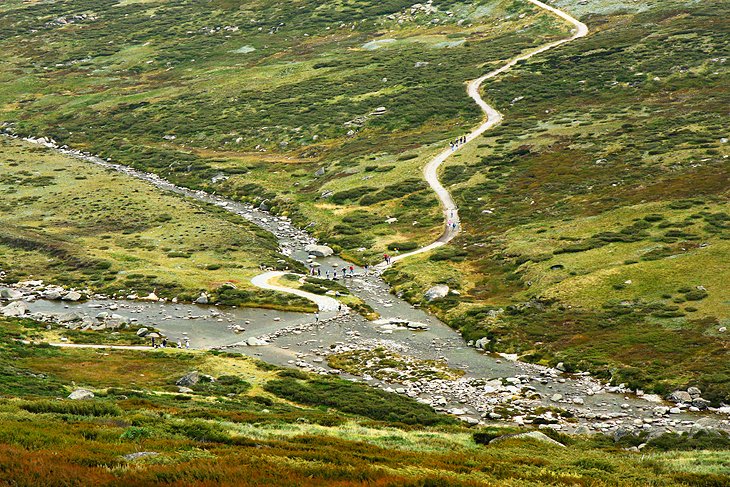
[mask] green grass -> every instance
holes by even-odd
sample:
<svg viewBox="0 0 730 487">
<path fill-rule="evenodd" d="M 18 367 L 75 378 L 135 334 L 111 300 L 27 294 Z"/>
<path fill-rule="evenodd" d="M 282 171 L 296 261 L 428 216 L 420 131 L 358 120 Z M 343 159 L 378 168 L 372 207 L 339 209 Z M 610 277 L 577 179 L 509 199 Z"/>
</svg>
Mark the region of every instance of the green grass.
<svg viewBox="0 0 730 487">
<path fill-rule="evenodd" d="M 155 483 L 274 485 L 572 485 L 723 485 L 729 460 L 723 436 L 697 435 L 693 438 L 668 436 L 652 440 L 640 455 L 620 449 L 638 438 L 615 444 L 607 437 L 580 438 L 550 433 L 567 446 L 558 449 L 527 441 L 509 440 L 496 445 L 483 445 L 485 439 L 521 430 L 501 427 L 469 428 L 411 399 L 335 378 L 324 378 L 291 370 L 283 370 L 236 354 L 163 350 L 148 352 L 73 350 L 21 345 L 16 339 L 34 336 L 43 328 L 34 322 L 4 319 L 0 324 L 0 363 L 12 368 L 13 381 L 0 380 L 0 467 L 4 484 L 33 485 L 42 481 L 49 485 L 141 485 Z M 179 394 L 174 381 L 192 369 L 217 378 L 215 382 L 201 381 L 190 394 Z M 79 401 L 60 399 L 77 386 L 94 390 L 95 399 Z M 122 456 L 137 452 L 155 452 L 150 456 L 127 461 Z M 0 378 L 9 376 L 7 367 Z"/>
<path fill-rule="evenodd" d="M 309 309 L 309 303 L 286 296 L 255 290 L 249 279 L 260 272 L 259 264 L 278 266 L 277 244 L 274 238 L 241 218 L 215 208 L 161 192 L 152 186 L 125 176 L 112 173 L 88 163 L 27 144 L 6 139 L 0 141 L 2 147 L 0 189 L 3 194 L 0 239 L 0 265 L 8 274 L 8 280 L 42 279 L 50 283 L 89 289 L 109 294 L 145 296 L 154 291 L 159 297 L 194 300 L 202 290 L 222 294 L 221 286 L 229 282 L 238 288 L 236 299 L 228 299 L 225 304 L 271 306 Z"/>
</svg>

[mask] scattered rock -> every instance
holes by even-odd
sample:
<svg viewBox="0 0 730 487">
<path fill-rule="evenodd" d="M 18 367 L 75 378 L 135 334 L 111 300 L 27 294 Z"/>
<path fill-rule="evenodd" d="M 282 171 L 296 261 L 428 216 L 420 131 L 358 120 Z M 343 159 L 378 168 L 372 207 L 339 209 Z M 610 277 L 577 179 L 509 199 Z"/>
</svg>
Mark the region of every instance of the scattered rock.
<svg viewBox="0 0 730 487">
<path fill-rule="evenodd" d="M 423 297 L 429 302 L 445 297 L 448 293 L 450 288 L 446 285 L 436 285 L 427 290 Z"/>
<path fill-rule="evenodd" d="M 670 401 L 676 403 L 688 403 L 692 401 L 692 398 L 689 392 L 677 390 L 671 393 L 667 398 Z"/>
<path fill-rule="evenodd" d="M 262 346 L 269 345 L 267 344 L 269 343 L 264 340 L 255 337 L 251 337 L 246 340 L 246 344 L 249 346 Z"/>
<path fill-rule="evenodd" d="M 688 387 L 687 392 L 692 398 L 693 399 L 700 397 L 702 393 L 700 389 L 696 387 Z"/>
<path fill-rule="evenodd" d="M 67 293 L 62 297 L 62 300 L 67 301 L 73 301 L 71 302 L 79 301 L 82 297 L 82 295 L 78 292 L 75 291 L 71 291 Z"/>
<path fill-rule="evenodd" d="M 1 290 L 0 291 L 0 298 L 6 299 L 11 301 L 18 300 L 23 298 L 22 292 L 12 289 L 6 288 Z"/>
<path fill-rule="evenodd" d="M 560 401 L 563 397 L 562 394 L 556 393 L 551 396 L 551 401 L 556 402 Z"/>
<path fill-rule="evenodd" d="M 192 371 L 176 381 L 176 385 L 181 386 L 187 387 L 195 385 L 200 381 L 200 375 L 198 371 Z"/>
<path fill-rule="evenodd" d="M 489 443 L 490 445 L 493 444 L 508 440 L 523 440 L 521 439 L 534 440 L 543 443 L 555 446 L 566 447 L 563 444 L 549 437 L 543 433 L 538 431 L 533 431 L 529 432 L 516 434 L 505 435 L 492 439 Z"/>
<path fill-rule="evenodd" d="M 139 329 L 138 329 L 136 333 L 137 336 L 142 337 L 146 336 L 149 332 L 148 328 L 144 327 L 143 327 Z"/>
<path fill-rule="evenodd" d="M 209 302 L 209 298 L 207 294 L 205 293 L 201 293 L 200 295 L 195 301 L 196 304 L 208 304 Z"/>
<path fill-rule="evenodd" d="M 324 176 L 325 172 L 325 168 L 324 167 L 320 167 L 314 174 L 314 176 L 319 177 Z"/>
<path fill-rule="evenodd" d="M 25 302 L 19 301 L 15 301 L 0 309 L 0 313 L 6 317 L 20 317 L 24 315 L 28 312 L 28 308 Z"/>
<path fill-rule="evenodd" d="M 305 251 L 314 256 L 319 257 L 328 257 L 333 255 L 334 251 L 329 247 L 325 245 L 310 244 L 305 247 Z"/>
<path fill-rule="evenodd" d="M 94 393 L 88 390 L 84 389 L 75 389 L 68 397 L 68 399 L 75 400 L 83 400 L 92 399 L 95 397 Z"/>
</svg>

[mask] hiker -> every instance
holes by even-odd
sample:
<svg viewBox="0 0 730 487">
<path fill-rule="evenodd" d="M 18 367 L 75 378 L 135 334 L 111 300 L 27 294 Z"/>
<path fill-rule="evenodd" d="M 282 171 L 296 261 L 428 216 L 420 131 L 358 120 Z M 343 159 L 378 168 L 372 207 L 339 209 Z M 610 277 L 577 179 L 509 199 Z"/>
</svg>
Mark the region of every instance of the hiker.
<svg viewBox="0 0 730 487">
<path fill-rule="evenodd" d="M 179 338 L 178 337 L 177 344 L 178 349 L 182 349 L 183 348 L 181 339 Z"/>
<path fill-rule="evenodd" d="M 155 336 L 151 337 L 151 341 L 152 345 L 153 348 L 157 348 L 156 345 L 155 341 L 155 337 L 153 337 Z"/>
<path fill-rule="evenodd" d="M 326 273 L 326 279 L 330 280 L 328 279 L 330 279 L 329 274 L 329 270 L 327 270 Z"/>
<path fill-rule="evenodd" d="M 342 305 L 340 302 L 338 305 L 338 314 L 340 314 L 342 310 Z"/>
<path fill-rule="evenodd" d="M 350 273 L 351 277 L 354 277 L 354 266 L 351 265 L 349 269 L 350 269 Z"/>
<path fill-rule="evenodd" d="M 389 256 L 388 254 L 384 254 L 383 258 L 384 258 L 385 263 L 387 264 L 391 263 L 389 261 Z"/>
<path fill-rule="evenodd" d="M 317 276 L 320 277 L 321 277 L 321 270 L 319 267 L 317 270 Z"/>
<path fill-rule="evenodd" d="M 188 349 L 190 348 L 190 341 L 189 337 L 185 337 L 185 348 Z"/>
<path fill-rule="evenodd" d="M 320 320 L 319 314 L 317 311 L 314 316 L 315 316 L 315 323 L 319 323 L 319 318 Z"/>
<path fill-rule="evenodd" d="M 369 274 L 369 266 L 367 263 L 364 267 L 365 275 L 368 276 Z"/>
<path fill-rule="evenodd" d="M 167 344 L 167 339 L 165 338 L 163 338 L 161 346 L 161 348 L 166 348 Z"/>
<path fill-rule="evenodd" d="M 333 280 L 337 280 L 337 272 L 335 269 L 333 272 Z"/>
<path fill-rule="evenodd" d="M 347 267 L 343 267 L 342 270 L 342 274 L 344 280 L 347 276 Z"/>
</svg>

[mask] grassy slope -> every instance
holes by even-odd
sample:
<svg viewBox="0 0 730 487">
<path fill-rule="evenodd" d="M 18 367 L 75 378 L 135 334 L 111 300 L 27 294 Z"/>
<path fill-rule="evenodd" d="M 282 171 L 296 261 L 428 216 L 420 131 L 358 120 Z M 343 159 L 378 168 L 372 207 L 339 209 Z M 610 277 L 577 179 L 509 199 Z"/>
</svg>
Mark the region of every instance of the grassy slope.
<svg viewBox="0 0 730 487">
<path fill-rule="evenodd" d="M 8 272 L 8 280 L 43 279 L 51 283 L 73 286 L 88 286 L 95 291 L 125 295 L 133 292 L 143 296 L 154 290 L 162 297 L 196 298 L 201 290 L 212 291 L 229 281 L 242 290 L 251 289 L 250 278 L 260 272 L 258 264 L 277 265 L 278 258 L 276 240 L 239 217 L 160 191 L 148 184 L 110 172 L 88 163 L 28 144 L 6 139 L 0 141 L 0 191 L 3 195 L 0 237 L 0 267 Z M 308 306 L 295 300 L 252 293 L 249 300 L 253 303 L 266 301 L 283 306 Z"/>
<path fill-rule="evenodd" d="M 117 3 L 113 1 L 59 0 L 52 2 L 9 5 L 0 17 L 0 38 L 3 46 L 0 97 L 4 121 L 12 122 L 20 133 L 46 134 L 75 147 L 83 147 L 122 162 L 153 171 L 190 187 L 205 187 L 245 199 L 275 199 L 275 208 L 305 223 L 315 218 L 317 234 L 350 250 L 390 242 L 395 231 L 400 239 L 427 240 L 440 224 L 435 198 L 420 184 L 421 191 L 400 206 L 389 202 L 374 205 L 369 211 L 378 217 L 364 237 L 352 235 L 351 228 L 330 215 L 329 200 L 318 199 L 323 192 L 358 185 L 377 188 L 420 176 L 420 167 L 431 148 L 419 152 L 414 149 L 457 135 L 479 119 L 479 111 L 464 95 L 463 80 L 475 77 L 494 62 L 566 33 L 562 25 L 529 5 L 513 1 L 439 2 L 440 12 L 399 23 L 398 19 L 413 3 L 405 0 L 330 2 L 212 2 L 210 6 L 185 1 Z M 90 16 L 63 25 L 56 21 L 59 13 Z M 371 40 L 397 39 L 376 49 L 364 48 Z M 209 178 L 220 172 L 231 177 L 224 183 L 212 184 Z M 400 218 L 399 224 L 387 226 L 382 223 L 391 214 Z M 370 115 L 380 105 L 388 109 L 384 116 Z M 312 177 L 321 165 L 328 170 L 323 178 Z M 241 53 L 242 46 L 256 50 Z M 380 172 L 393 165 L 399 169 Z"/>
<path fill-rule="evenodd" d="M 445 282 L 463 293 L 435 304 L 432 309 L 471 337 L 490 334 L 493 347 L 551 363 L 561 361 L 659 391 L 694 383 L 710 390 L 715 401 L 730 398 L 726 337 L 715 332 L 728 318 L 726 295 L 728 163 L 723 107 L 728 106 L 726 52 L 728 7 L 722 2 L 578 2 L 566 0 L 559 3 L 590 24 L 592 35 L 525 63 L 485 87 L 485 94 L 506 116 L 506 123 L 454 158 L 443 174 L 460 206 L 466 232 L 452 247 L 401 264 L 390 279 L 415 302 L 433 282 Z M 23 132 L 50 134 L 60 140 L 158 173 L 189 186 L 212 188 L 243 199 L 271 198 L 278 211 L 291 212 L 298 221 L 321 220 L 315 232 L 357 259 L 374 259 L 392 240 L 427 242 L 441 225 L 435 199 L 419 180 L 421 166 L 442 139 L 461 133 L 480 117 L 461 84 L 522 50 L 565 34 L 564 26 L 524 2 L 440 3 L 456 14 L 435 27 L 426 16 L 401 24 L 388 18 L 411 2 L 256 2 L 213 1 L 213 10 L 182 2 L 59 2 L 7 5 L 0 20 L 4 50 L 0 98 L 5 118 Z M 63 26 L 51 22 L 59 12 L 93 12 L 97 18 Z M 709 297 L 684 304 L 680 287 L 706 286 Z M 652 213 L 661 213 L 674 228 L 652 221 L 650 230 L 626 228 Z M 385 105 L 386 116 L 371 116 L 362 126 L 344 124 Z M 490 307 L 519 306 L 495 320 L 486 316 Z M 377 38 L 398 39 L 373 51 L 362 46 Z M 215 186 L 208 179 L 220 171 L 232 178 Z M 468 39 L 458 47 L 436 48 L 442 41 Z M 628 231 L 621 242 L 599 233 Z M 539 301 L 541 307 L 519 308 L 526 301 Z M 326 167 L 325 177 L 311 176 L 318 167 Z M 245 46 L 257 49 L 246 54 L 231 52 Z M 384 225 L 386 216 L 397 216 L 397 224 Z M 554 254 L 572 245 L 575 252 Z"/>
<path fill-rule="evenodd" d="M 565 449 L 518 441 L 487 447 L 476 445 L 470 430 L 414 401 L 345 381 L 317 378 L 293 371 L 283 372 L 239 355 L 162 351 L 147 353 L 117 351 L 67 350 L 19 345 L 15 339 L 36 337 L 43 328 L 28 321 L 1 320 L 0 327 L 0 419 L 0 468 L 2 485 L 34 485 L 41 481 L 46 485 L 130 485 L 169 484 L 202 485 L 395 485 L 647 485 L 720 485 L 727 471 L 728 453 L 720 451 L 669 451 L 648 448 L 640 455 L 627 452 L 603 438 L 559 438 L 569 444 Z M 199 383 L 193 393 L 179 394 L 173 381 L 193 369 L 219 378 L 216 383 Z M 60 400 L 75 386 L 94 389 L 98 397 L 89 401 Z M 140 452 L 157 452 L 157 456 L 127 461 L 120 456 Z M 308 405 L 290 402 L 295 398 Z"/>
<path fill-rule="evenodd" d="M 444 282 L 461 291 L 461 298 L 449 298 L 433 307 L 452 324 L 463 329 L 469 338 L 490 335 L 494 349 L 523 353 L 528 358 L 554 364 L 559 361 L 660 392 L 694 383 L 707 389 L 716 401 L 730 400 L 728 335 L 717 332 L 730 321 L 730 304 L 727 300 L 728 266 L 728 154 L 726 123 L 728 68 L 720 59 L 727 50 L 727 6 L 722 3 L 637 5 L 635 9 L 607 1 L 585 6 L 567 5 L 581 11 L 592 32 L 591 36 L 527 63 L 485 86 L 485 95 L 504 112 L 506 122 L 449 163 L 442 174 L 459 203 L 465 233 L 446 249 L 399 264 L 391 278 L 412 300 L 421 301 L 421 293 L 435 282 Z M 698 301 L 687 299 L 687 291 L 704 286 L 708 295 Z M 488 309 L 518 305 L 496 319 L 487 316 Z M 537 307 L 522 307 L 525 302 L 539 303 Z"/>
</svg>

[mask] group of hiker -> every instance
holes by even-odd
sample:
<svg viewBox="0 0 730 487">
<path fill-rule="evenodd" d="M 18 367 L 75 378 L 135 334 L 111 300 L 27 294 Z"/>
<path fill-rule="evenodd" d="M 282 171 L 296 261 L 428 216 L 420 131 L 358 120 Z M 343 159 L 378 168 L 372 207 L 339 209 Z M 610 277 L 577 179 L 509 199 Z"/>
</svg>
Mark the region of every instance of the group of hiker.
<svg viewBox="0 0 730 487">
<path fill-rule="evenodd" d="M 157 336 L 151 336 L 151 346 L 154 348 L 168 348 L 168 341 L 166 337 L 162 337 L 162 341 L 158 344 L 156 341 Z M 184 336 L 184 348 L 189 350 L 190 346 L 190 340 L 188 336 Z M 178 338 L 176 344 L 178 349 L 183 349 L 183 339 Z"/>
<path fill-rule="evenodd" d="M 454 151 L 459 147 L 467 142 L 467 136 L 461 136 L 454 141 L 450 143 L 451 150 Z"/>
<path fill-rule="evenodd" d="M 340 269 L 335 268 L 324 270 L 324 278 L 328 280 L 336 280 L 340 278 L 353 278 L 355 275 L 355 268 L 353 265 L 345 266 Z M 322 268 L 311 263 L 309 270 L 309 275 L 321 278 L 323 275 Z M 363 275 L 368 276 L 370 271 L 370 266 L 366 264 L 363 267 Z"/>
</svg>

